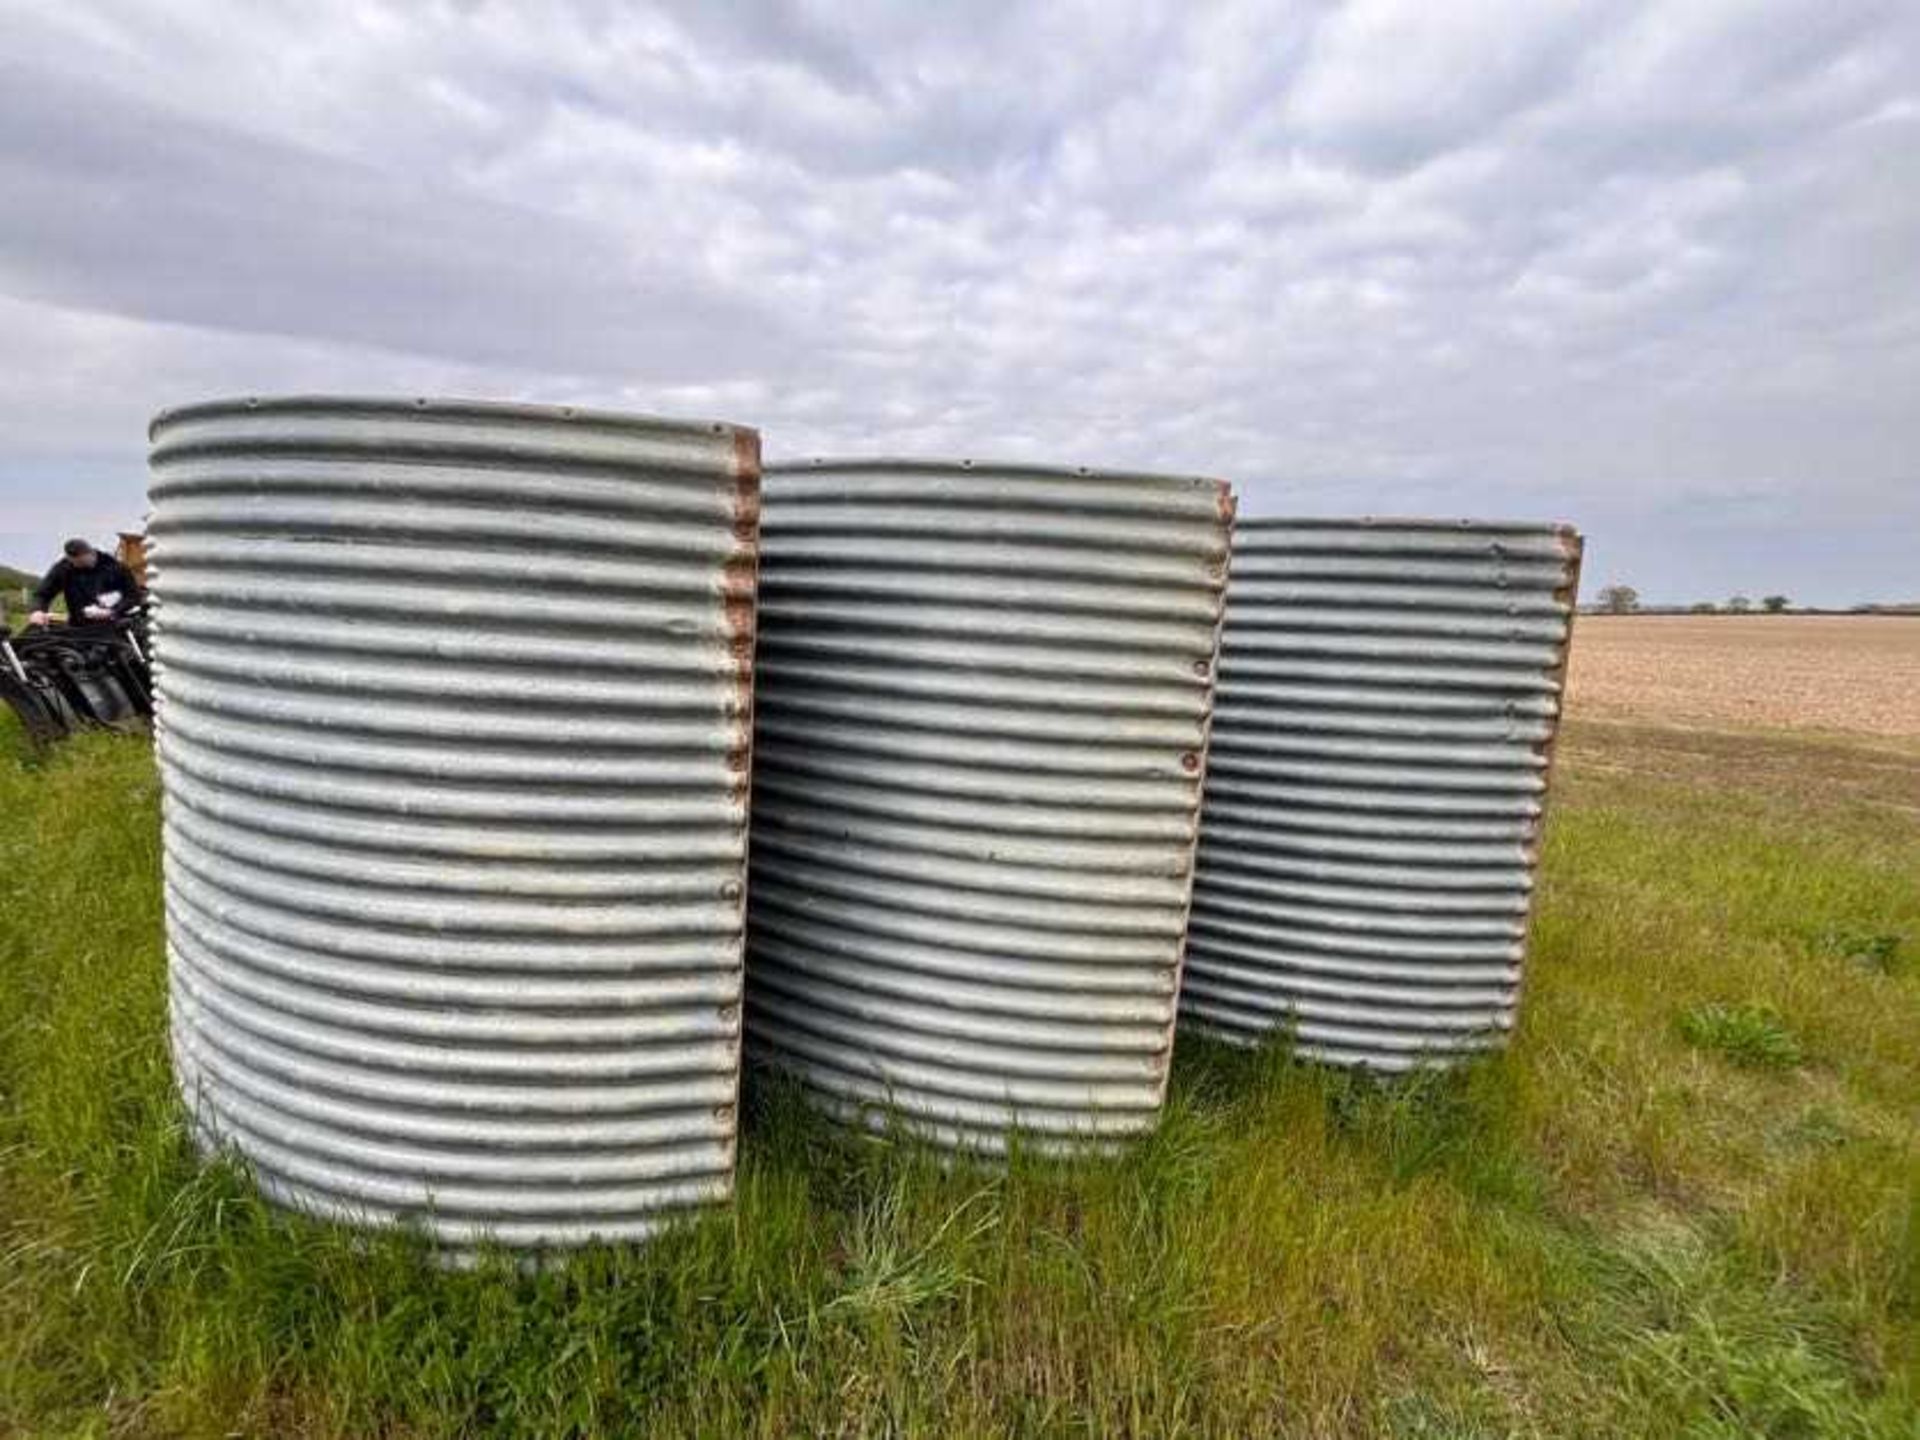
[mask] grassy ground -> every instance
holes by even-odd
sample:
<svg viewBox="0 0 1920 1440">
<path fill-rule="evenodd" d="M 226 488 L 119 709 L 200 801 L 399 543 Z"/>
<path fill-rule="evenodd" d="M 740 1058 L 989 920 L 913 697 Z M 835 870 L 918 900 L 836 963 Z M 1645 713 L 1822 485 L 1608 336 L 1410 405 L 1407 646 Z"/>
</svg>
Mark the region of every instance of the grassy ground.
<svg viewBox="0 0 1920 1440">
<path fill-rule="evenodd" d="M 95 736 L 28 764 L 15 729 L 0 735 L 0 1144 L 0 1434 L 371 1435 L 707 1433 L 1916 1436 L 1920 1420 L 1920 758 L 1893 750 L 1576 726 L 1564 742 L 1524 1027 L 1511 1054 L 1454 1078 L 1382 1088 L 1287 1062 L 1182 1045 L 1170 1113 L 1158 1137 L 1118 1164 L 948 1172 L 908 1147 L 845 1145 L 764 1086 L 752 1096 L 737 1205 L 644 1251 L 601 1255 L 554 1274 L 440 1273 L 400 1239 L 361 1252 L 333 1231 L 265 1211 L 237 1175 L 191 1162 L 165 1062 L 154 776 L 141 741 Z"/>
</svg>

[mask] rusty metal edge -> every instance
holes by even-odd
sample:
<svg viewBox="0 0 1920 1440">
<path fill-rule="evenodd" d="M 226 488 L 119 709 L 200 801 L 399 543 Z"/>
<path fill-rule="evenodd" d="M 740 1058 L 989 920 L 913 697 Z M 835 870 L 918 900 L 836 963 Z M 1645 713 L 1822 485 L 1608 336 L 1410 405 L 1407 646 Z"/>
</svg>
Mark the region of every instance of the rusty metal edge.
<svg viewBox="0 0 1920 1440">
<path fill-rule="evenodd" d="M 742 811 L 742 838 L 737 885 L 740 996 L 732 1006 L 733 1095 L 730 1118 L 734 1168 L 728 1179 L 729 1193 L 737 1189 L 741 1125 L 741 1099 L 745 1067 L 745 1006 L 752 835 L 752 780 L 755 731 L 755 664 L 758 638 L 757 599 L 761 507 L 762 447 L 758 430 L 735 427 L 733 435 L 733 465 L 735 480 L 733 531 L 737 545 L 723 567 L 723 596 L 730 647 L 736 661 L 735 679 L 736 723 L 742 740 L 737 763 L 730 762 Z"/>
<path fill-rule="evenodd" d="M 1163 1105 L 1182 1028 L 1180 1024 L 1180 1001 L 1184 988 L 1191 931 L 1191 915 L 1198 870 L 1198 847 L 1207 794 L 1215 697 L 1218 682 L 1220 647 L 1225 624 L 1233 554 L 1233 537 L 1237 522 L 1238 498 L 1230 484 L 1223 482 L 1218 506 L 1224 525 L 1225 557 L 1217 564 L 1218 578 L 1212 652 L 1203 672 L 1199 663 L 1193 668 L 1205 677 L 1198 799 L 1192 818 L 1192 831 L 1186 857 L 1184 902 L 1181 914 L 1181 936 L 1174 971 L 1173 1015 L 1159 1091 Z"/>
<path fill-rule="evenodd" d="M 1524 852 L 1535 883 L 1528 888 L 1522 931 L 1522 961 L 1514 987 L 1513 1007 L 1514 1025 L 1508 1043 L 1527 1013 L 1526 998 L 1534 965 L 1534 943 L 1541 888 L 1539 883 L 1545 828 L 1553 802 L 1553 777 L 1557 746 L 1566 716 L 1567 688 L 1584 554 L 1584 538 L 1571 524 L 1559 523 L 1550 527 L 1567 546 L 1567 582 L 1553 593 L 1556 601 L 1566 604 L 1566 628 L 1555 665 L 1548 671 L 1555 687 L 1557 707 L 1549 733 L 1534 749 L 1542 761 L 1540 813 L 1533 819 Z"/>
</svg>

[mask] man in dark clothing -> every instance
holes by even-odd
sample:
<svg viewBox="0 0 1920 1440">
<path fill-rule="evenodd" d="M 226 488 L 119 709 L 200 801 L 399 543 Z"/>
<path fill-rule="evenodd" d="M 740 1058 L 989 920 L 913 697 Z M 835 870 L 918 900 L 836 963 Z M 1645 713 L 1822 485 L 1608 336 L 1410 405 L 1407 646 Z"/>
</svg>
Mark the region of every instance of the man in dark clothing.
<svg viewBox="0 0 1920 1440">
<path fill-rule="evenodd" d="M 50 568 L 35 594 L 36 609 L 29 617 L 30 625 L 44 625 L 49 621 L 48 609 L 56 595 L 64 595 L 70 624 L 111 621 L 143 602 L 146 595 L 132 574 L 114 557 L 97 552 L 85 539 L 69 539 L 64 546 L 64 558 Z"/>
</svg>

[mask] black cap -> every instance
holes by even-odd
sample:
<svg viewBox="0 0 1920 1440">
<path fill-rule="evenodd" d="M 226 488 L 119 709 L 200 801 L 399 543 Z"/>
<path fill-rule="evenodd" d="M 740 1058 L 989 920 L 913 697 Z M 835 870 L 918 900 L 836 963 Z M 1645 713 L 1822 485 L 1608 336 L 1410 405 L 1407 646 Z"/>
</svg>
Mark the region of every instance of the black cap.
<svg viewBox="0 0 1920 1440">
<path fill-rule="evenodd" d="M 94 547 L 84 538 L 75 537 L 67 540 L 63 546 L 64 554 L 70 558 L 76 558 L 94 552 Z"/>
</svg>

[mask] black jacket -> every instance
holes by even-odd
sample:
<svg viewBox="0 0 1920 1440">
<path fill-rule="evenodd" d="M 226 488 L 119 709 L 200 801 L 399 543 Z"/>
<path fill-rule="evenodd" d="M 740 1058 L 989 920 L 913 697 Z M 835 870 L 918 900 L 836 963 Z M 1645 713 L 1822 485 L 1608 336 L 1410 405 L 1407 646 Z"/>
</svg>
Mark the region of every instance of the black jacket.
<svg viewBox="0 0 1920 1440">
<path fill-rule="evenodd" d="M 99 595 L 118 592 L 119 599 L 113 608 L 117 617 L 146 599 L 144 592 L 129 570 L 116 559 L 104 553 L 97 553 L 93 567 L 80 568 L 64 557 L 49 570 L 36 592 L 36 602 L 39 609 L 48 609 L 55 595 L 64 595 L 70 624 L 86 624 L 85 607 L 97 603 Z"/>
</svg>

